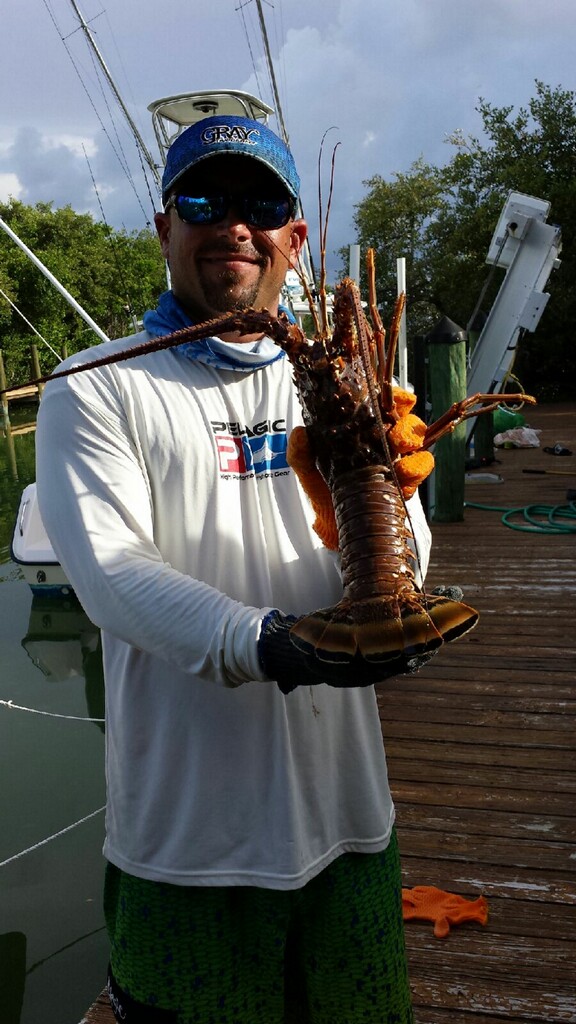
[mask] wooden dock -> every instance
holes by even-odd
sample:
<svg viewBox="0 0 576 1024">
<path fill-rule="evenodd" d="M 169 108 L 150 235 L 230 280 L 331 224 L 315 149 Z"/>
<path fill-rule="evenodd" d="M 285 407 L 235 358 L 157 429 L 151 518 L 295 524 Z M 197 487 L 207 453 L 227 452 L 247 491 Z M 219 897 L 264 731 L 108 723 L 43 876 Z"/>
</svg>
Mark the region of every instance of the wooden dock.
<svg viewBox="0 0 576 1024">
<path fill-rule="evenodd" d="M 551 1024 L 576 1022 L 576 533 L 560 535 L 523 532 L 504 526 L 499 512 L 466 507 L 464 523 L 433 525 L 434 549 L 427 584 L 459 583 L 465 599 L 482 613 L 477 629 L 445 649 L 418 674 L 379 688 L 379 703 L 395 802 L 405 887 L 430 884 L 471 899 L 485 895 L 489 909 L 488 925 L 466 924 L 453 928 L 445 940 L 434 938 L 431 924 L 407 921 L 406 933 L 417 1024 Z M 503 507 L 565 505 L 567 490 L 576 489 L 576 404 L 525 410 L 528 423 L 541 431 L 539 449 L 496 451 L 498 463 L 485 470 L 503 476 L 503 483 L 468 483 L 465 501 Z M 560 441 L 574 456 L 551 456 L 542 450 Z M 545 470 L 540 474 L 524 473 L 525 469 Z"/>
<path fill-rule="evenodd" d="M 453 927 L 446 939 L 435 939 L 431 924 L 415 921 L 405 923 L 417 1024 L 553 1024 L 576 1021 L 576 535 L 520 531 L 502 525 L 502 513 L 467 507 L 463 523 L 433 525 L 434 547 L 427 585 L 458 583 L 482 617 L 474 632 L 446 647 L 418 674 L 378 688 L 378 697 L 395 801 L 405 886 L 433 885 L 473 900 L 483 894 L 489 903 L 488 925 L 469 923 Z M 466 501 L 503 508 L 565 505 L 567 490 L 576 489 L 576 403 L 527 410 L 527 422 L 541 432 L 539 449 L 497 451 L 498 462 L 484 471 L 501 475 L 503 483 L 468 483 Z M 114 1024 L 110 1008 L 103 993 L 85 1016 L 85 1024 Z M 560 442 L 575 454 L 568 457 L 546 455 L 543 449 Z"/>
<path fill-rule="evenodd" d="M 32 384 L 4 391 L 4 398 L 8 401 L 39 401 L 39 389 L 38 385 Z"/>
</svg>

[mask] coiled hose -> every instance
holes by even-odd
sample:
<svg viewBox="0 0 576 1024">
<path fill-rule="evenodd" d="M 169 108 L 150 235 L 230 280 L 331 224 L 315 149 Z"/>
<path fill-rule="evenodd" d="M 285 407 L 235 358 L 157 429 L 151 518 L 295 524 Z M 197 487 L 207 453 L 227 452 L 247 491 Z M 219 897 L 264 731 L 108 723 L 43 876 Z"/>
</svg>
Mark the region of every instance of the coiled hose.
<svg viewBox="0 0 576 1024">
<path fill-rule="evenodd" d="M 501 520 L 503 524 L 510 528 L 518 531 L 551 534 L 576 534 L 576 502 L 571 501 L 566 504 L 552 506 L 542 505 L 530 505 L 522 507 L 510 508 L 480 504 L 466 501 L 465 507 L 498 512 L 502 513 Z M 521 517 L 522 521 L 511 521 L 515 517 Z"/>
</svg>

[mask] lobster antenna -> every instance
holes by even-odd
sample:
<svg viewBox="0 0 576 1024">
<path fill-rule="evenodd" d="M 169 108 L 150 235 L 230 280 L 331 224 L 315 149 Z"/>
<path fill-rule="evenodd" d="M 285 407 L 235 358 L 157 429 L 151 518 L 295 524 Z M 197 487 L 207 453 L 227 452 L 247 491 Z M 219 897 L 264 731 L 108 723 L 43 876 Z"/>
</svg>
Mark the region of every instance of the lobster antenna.
<svg viewBox="0 0 576 1024">
<path fill-rule="evenodd" d="M 312 318 L 314 325 L 314 330 L 315 338 L 320 339 L 324 337 L 320 318 L 319 318 L 314 297 L 311 291 L 303 266 L 299 256 L 298 261 L 298 267 L 294 267 L 295 270 L 303 287 L 305 296 L 309 307 L 309 312 Z"/>
<path fill-rule="evenodd" d="M 422 578 L 422 566 L 409 509 L 397 476 L 387 439 L 387 431 L 382 418 L 379 401 L 385 387 L 392 393 L 390 358 L 391 351 L 393 360 L 396 347 L 400 320 L 405 302 L 405 293 L 401 294 L 397 299 L 390 331 L 390 344 L 384 372 L 379 358 L 385 359 L 384 345 L 385 331 L 376 304 L 374 249 L 369 248 L 366 255 L 366 264 L 368 280 L 369 302 L 377 354 L 379 362 L 377 377 L 379 395 L 376 391 L 371 373 L 371 364 L 367 340 L 367 325 L 360 301 L 360 293 L 357 289 L 357 300 L 354 305 L 360 355 L 376 423 L 376 428 L 386 455 L 391 474 L 400 495 L 406 516 L 414 541 L 414 555 L 417 568 Z M 422 591 L 426 599 L 425 591 L 422 586 Z"/>
<path fill-rule="evenodd" d="M 368 296 L 376 350 L 377 364 L 377 378 L 381 395 L 386 384 L 385 367 L 386 356 L 385 343 L 386 332 L 377 307 L 376 296 L 376 275 L 374 253 L 374 248 L 368 248 L 366 255 L 366 264 L 368 283 Z"/>
<path fill-rule="evenodd" d="M 153 338 L 148 341 L 123 350 L 111 353 L 91 361 L 74 365 L 62 370 L 58 370 L 46 375 L 34 378 L 17 387 L 0 389 L 0 396 L 9 390 L 20 391 L 32 385 L 43 384 L 55 379 L 69 376 L 162 350 L 178 346 L 185 342 L 197 340 L 226 332 L 237 332 L 241 335 L 258 331 L 274 338 L 274 325 L 281 323 L 265 309 L 259 311 L 248 309 L 243 311 L 233 311 L 211 320 L 181 328 L 171 333 Z M 243 330 L 248 325 L 249 330 Z"/>
<path fill-rule="evenodd" d="M 406 302 L 406 296 L 405 292 L 401 292 L 396 299 L 390 330 L 389 346 L 386 360 L 385 375 L 386 379 L 391 381 L 393 375 L 393 371 L 400 329 L 400 323 Z"/>
<path fill-rule="evenodd" d="M 315 302 L 308 281 L 305 271 L 306 270 L 299 254 L 297 260 L 297 265 L 292 265 L 291 269 L 295 271 L 299 280 L 302 285 L 309 308 L 309 312 L 312 318 L 314 325 L 315 338 L 322 338 L 323 336 L 321 324 L 318 315 Z M 273 246 L 281 255 L 285 255 L 280 247 L 268 232 L 264 232 Z"/>
<path fill-rule="evenodd" d="M 321 311 L 321 322 L 323 330 L 323 337 L 327 337 L 328 327 L 326 292 L 326 244 L 328 223 L 334 184 L 335 153 L 339 143 L 334 148 L 332 155 L 330 181 L 326 217 L 323 216 L 321 170 L 324 143 L 328 132 L 332 130 L 338 130 L 335 125 L 324 132 L 319 149 L 318 164 L 318 199 L 319 221 L 320 256 L 319 298 Z"/>
</svg>

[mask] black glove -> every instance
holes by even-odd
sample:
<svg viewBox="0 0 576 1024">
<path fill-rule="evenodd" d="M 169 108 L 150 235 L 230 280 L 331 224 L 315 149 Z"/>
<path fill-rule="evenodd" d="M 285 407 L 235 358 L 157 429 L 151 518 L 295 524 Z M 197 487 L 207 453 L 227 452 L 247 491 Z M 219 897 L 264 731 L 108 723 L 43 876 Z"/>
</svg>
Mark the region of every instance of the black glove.
<svg viewBox="0 0 576 1024">
<path fill-rule="evenodd" d="M 294 616 L 287 616 L 275 609 L 264 618 L 258 644 L 260 662 L 267 676 L 276 681 L 282 693 L 288 694 L 298 686 L 323 683 L 335 687 L 360 687 L 373 685 L 393 676 L 413 673 L 422 667 L 433 656 L 434 651 L 419 655 L 402 655 L 392 660 L 380 663 L 368 662 L 358 653 L 347 663 L 325 662 L 320 660 L 313 653 L 307 654 L 296 647 L 289 637 L 290 628 L 299 620 Z"/>
</svg>

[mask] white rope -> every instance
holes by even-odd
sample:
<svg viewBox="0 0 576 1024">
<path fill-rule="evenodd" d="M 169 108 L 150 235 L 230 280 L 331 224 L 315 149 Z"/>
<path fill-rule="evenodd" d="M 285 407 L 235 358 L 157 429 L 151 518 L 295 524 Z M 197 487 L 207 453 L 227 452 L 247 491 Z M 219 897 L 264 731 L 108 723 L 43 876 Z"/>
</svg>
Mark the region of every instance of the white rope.
<svg viewBox="0 0 576 1024">
<path fill-rule="evenodd" d="M 105 805 L 56 833 L 28 848 L 14 855 L 0 863 L 1 868 L 34 851 L 51 841 L 63 835 L 78 826 L 82 824 L 101 813 L 105 810 Z"/>
<path fill-rule="evenodd" d="M 101 724 L 105 722 L 105 719 L 95 718 L 91 718 L 83 716 L 78 716 L 64 715 L 21 706 L 14 704 L 12 700 L 6 700 L 0 699 L 0 704 L 12 710 L 18 710 L 39 715 L 55 718 L 70 720 L 91 722 Z"/>
</svg>

